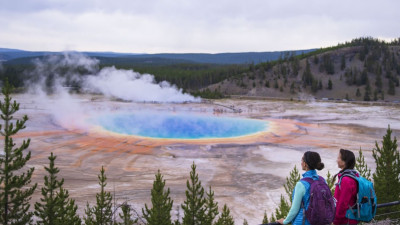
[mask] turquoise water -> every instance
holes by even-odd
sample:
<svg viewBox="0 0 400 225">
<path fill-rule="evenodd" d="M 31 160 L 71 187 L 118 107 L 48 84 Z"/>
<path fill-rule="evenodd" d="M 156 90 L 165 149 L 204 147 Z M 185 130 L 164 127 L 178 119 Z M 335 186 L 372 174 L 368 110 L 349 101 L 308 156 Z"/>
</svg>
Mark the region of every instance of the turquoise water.
<svg viewBox="0 0 400 225">
<path fill-rule="evenodd" d="M 242 136 L 266 130 L 268 127 L 268 122 L 260 120 L 238 118 L 206 116 L 202 115 L 162 113 L 150 113 L 138 113 L 110 114 L 97 117 L 94 122 L 109 131 L 122 134 L 156 138 L 183 139 L 225 138 Z"/>
</svg>

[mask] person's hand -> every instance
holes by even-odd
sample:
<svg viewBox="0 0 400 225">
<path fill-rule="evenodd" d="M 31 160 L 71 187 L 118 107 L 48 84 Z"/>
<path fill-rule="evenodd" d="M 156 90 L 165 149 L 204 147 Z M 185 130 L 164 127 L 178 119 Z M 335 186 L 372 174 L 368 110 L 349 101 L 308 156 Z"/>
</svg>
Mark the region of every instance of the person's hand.
<svg viewBox="0 0 400 225">
<path fill-rule="evenodd" d="M 282 218 L 276 221 L 277 222 L 281 224 L 283 224 L 284 218 Z"/>
</svg>

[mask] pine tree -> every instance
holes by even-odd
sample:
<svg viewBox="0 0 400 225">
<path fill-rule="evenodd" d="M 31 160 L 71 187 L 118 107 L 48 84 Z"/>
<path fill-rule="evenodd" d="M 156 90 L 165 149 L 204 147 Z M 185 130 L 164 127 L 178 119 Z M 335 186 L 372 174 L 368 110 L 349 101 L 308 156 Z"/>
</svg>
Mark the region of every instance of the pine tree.
<svg viewBox="0 0 400 225">
<path fill-rule="evenodd" d="M 64 225 L 81 225 L 82 223 L 81 219 L 77 213 L 78 206 L 75 204 L 75 200 L 69 198 L 69 194 L 67 190 L 62 187 L 60 187 L 59 191 L 57 194 L 57 201 L 59 206 L 58 210 L 59 212 L 59 216 L 56 221 L 56 224 L 59 225 L 63 224 Z"/>
<path fill-rule="evenodd" d="M 327 181 L 328 186 L 332 193 L 333 196 L 335 189 L 335 183 L 334 176 L 331 176 L 333 175 L 329 172 L 331 171 L 328 171 L 327 176 L 326 183 Z"/>
<path fill-rule="evenodd" d="M 42 203 L 39 202 L 35 203 L 35 215 L 40 218 L 36 224 L 43 224 L 48 225 L 55 224 L 56 219 L 58 215 L 58 210 L 56 190 L 63 185 L 64 180 L 62 178 L 59 182 L 56 175 L 60 170 L 54 166 L 54 162 L 56 158 L 52 152 L 49 158 L 50 162 L 50 167 L 45 167 L 45 169 L 49 175 L 44 177 L 45 183 L 44 181 L 44 186 L 41 190 L 43 198 L 40 199 Z"/>
<path fill-rule="evenodd" d="M 373 156 L 375 160 L 376 164 L 376 170 L 373 176 L 374 184 L 378 202 L 378 203 L 384 203 L 394 201 L 399 199 L 400 195 L 400 155 L 397 149 L 397 140 L 395 136 L 393 140 L 391 138 L 392 131 L 389 125 L 387 132 L 385 136 L 383 136 L 382 147 L 380 147 L 376 141 L 373 151 Z M 387 213 L 391 211 L 397 211 L 400 207 L 396 206 L 397 207 L 390 207 L 379 209 L 379 213 Z"/>
<path fill-rule="evenodd" d="M 395 95 L 395 86 L 394 82 L 390 77 L 388 80 L 389 89 L 388 90 L 388 94 L 391 95 Z"/>
<path fill-rule="evenodd" d="M 271 215 L 271 217 L 270 221 L 273 222 L 277 220 L 273 212 Z"/>
<path fill-rule="evenodd" d="M 374 96 L 373 100 L 376 101 L 378 100 L 378 91 L 376 88 L 374 91 Z"/>
<path fill-rule="evenodd" d="M 361 96 L 361 92 L 360 92 L 359 88 L 357 88 L 356 93 L 356 97 L 360 97 Z"/>
<path fill-rule="evenodd" d="M 379 74 L 376 76 L 375 85 L 378 90 L 378 92 L 381 92 L 382 90 L 382 79 L 380 74 Z"/>
<path fill-rule="evenodd" d="M 164 189 L 165 185 L 165 181 L 162 176 L 159 169 L 155 176 L 155 180 L 153 183 L 153 187 L 151 191 L 151 197 L 152 207 L 153 208 L 149 209 L 146 203 L 145 208 L 141 210 L 143 211 L 143 216 L 146 220 L 148 225 L 172 225 L 171 217 L 170 213 L 172 208 L 173 202 L 169 196 L 170 192 L 169 188 L 166 190 Z"/>
<path fill-rule="evenodd" d="M 292 82 L 290 88 L 290 92 L 291 94 L 295 94 L 295 86 L 294 82 Z"/>
<path fill-rule="evenodd" d="M 310 65 L 308 61 L 306 61 L 306 68 L 304 72 L 303 73 L 302 79 L 304 86 L 312 85 L 312 84 L 314 80 L 313 73 L 312 75 Z"/>
<path fill-rule="evenodd" d="M 210 185 L 209 190 L 206 194 L 205 209 L 206 209 L 205 214 L 205 216 L 204 225 L 212 225 L 215 218 L 219 213 L 218 210 L 218 204 L 214 199 L 214 190 L 213 192 Z"/>
<path fill-rule="evenodd" d="M 357 156 L 355 167 L 356 169 L 360 174 L 362 176 L 369 180 L 371 180 L 371 169 L 369 169 L 365 161 L 364 154 L 363 156 L 361 148 L 360 146 L 359 154 L 358 158 Z"/>
<path fill-rule="evenodd" d="M 361 72 L 360 84 L 363 85 L 369 83 L 368 73 L 367 70 L 364 69 L 362 73 Z"/>
<path fill-rule="evenodd" d="M 262 224 L 266 224 L 269 223 L 268 217 L 266 211 L 264 213 L 263 221 L 262 219 Z"/>
<path fill-rule="evenodd" d="M 280 199 L 280 203 L 278 208 L 274 210 L 276 211 L 275 212 L 276 218 L 281 219 L 279 218 L 284 218 L 289 213 L 290 207 L 289 203 L 286 201 L 283 195 L 281 195 Z"/>
<path fill-rule="evenodd" d="M 184 215 L 182 225 L 197 225 L 202 224 L 202 221 L 204 221 L 205 212 L 204 203 L 205 205 L 204 193 L 204 189 L 201 185 L 201 181 L 199 181 L 198 175 L 196 172 L 196 166 L 193 161 L 192 167 L 191 165 L 192 170 L 190 173 L 190 180 L 187 181 L 186 199 L 182 205 L 184 211 Z"/>
<path fill-rule="evenodd" d="M 290 172 L 289 177 L 286 177 L 286 184 L 284 184 L 284 188 L 287 195 L 290 200 L 291 203 L 292 201 L 292 194 L 297 183 L 300 179 L 300 175 L 299 171 L 295 165 L 292 171 Z"/>
<path fill-rule="evenodd" d="M 138 221 L 138 219 L 133 220 L 130 211 L 130 206 L 127 204 L 123 204 L 121 207 L 122 211 L 122 215 L 121 212 L 119 215 L 122 221 L 123 222 L 117 223 L 115 224 L 117 225 L 133 225 L 137 223 Z"/>
<path fill-rule="evenodd" d="M 292 195 L 295 187 L 297 183 L 300 179 L 300 174 L 296 167 L 296 165 L 290 173 L 288 178 L 287 176 L 286 179 L 286 184 L 284 184 L 284 188 L 288 198 L 290 199 L 290 203 L 292 202 Z M 278 208 L 275 209 L 275 215 L 277 219 L 284 218 L 288 213 L 290 209 L 290 204 L 286 201 L 285 196 L 281 195 L 280 199 L 280 203 L 278 207 Z M 276 219 L 272 220 L 270 221 L 276 221 L 274 220 Z"/>
<path fill-rule="evenodd" d="M 77 208 L 73 200 L 68 199 L 69 197 L 68 191 L 62 188 L 63 182 L 64 184 L 64 179 L 58 180 L 56 175 L 59 173 L 59 169 L 55 165 L 55 161 L 56 157 L 52 153 L 48 158 L 50 162 L 49 167 L 45 167 L 45 169 L 49 175 L 44 177 L 44 186 L 41 190 L 43 198 L 40 198 L 41 202 L 35 203 L 35 215 L 39 218 L 37 224 L 51 225 L 56 224 L 66 224 L 70 225 L 77 224 L 81 224 L 81 221 L 78 215 L 76 214 Z"/>
<path fill-rule="evenodd" d="M 327 73 L 332 75 L 333 74 L 335 73 L 334 68 L 333 60 L 332 59 L 330 55 L 328 54 L 327 54 L 323 56 L 324 64 L 325 69 Z"/>
<path fill-rule="evenodd" d="M 93 209 L 94 217 L 94 223 L 97 225 L 106 225 L 111 223 L 112 219 L 112 197 L 110 192 L 105 191 L 107 176 L 106 178 L 104 167 L 102 166 L 100 173 L 98 177 L 99 181 L 99 184 L 101 188 L 100 193 L 96 194 L 96 204 Z"/>
<path fill-rule="evenodd" d="M 311 90 L 314 94 L 315 93 L 318 91 L 318 81 L 314 79 L 312 82 L 311 86 Z"/>
<path fill-rule="evenodd" d="M 371 92 L 370 84 L 368 82 L 365 88 L 364 99 L 364 101 L 369 101 L 371 100 L 370 96 Z"/>
<path fill-rule="evenodd" d="M 248 223 L 246 219 L 245 220 L 244 218 L 243 225 L 248 225 Z"/>
<path fill-rule="evenodd" d="M 232 216 L 230 215 L 230 211 L 228 207 L 227 208 L 226 203 L 223 208 L 222 214 L 221 215 L 215 224 L 216 225 L 234 225 L 234 221 Z"/>
<path fill-rule="evenodd" d="M 315 55 L 314 54 L 314 59 L 313 60 L 314 64 L 318 64 L 319 62 L 319 58 Z"/>
<path fill-rule="evenodd" d="M 4 138 L 4 152 L 0 154 L 0 223 L 5 225 L 12 224 L 28 224 L 32 222 L 33 212 L 29 212 L 30 204 L 29 202 L 33 193 L 37 186 L 37 184 L 32 185 L 32 187 L 28 188 L 27 187 L 30 183 L 34 168 L 30 168 L 25 172 L 21 171 L 31 157 L 31 153 L 29 151 L 24 157 L 24 151 L 29 147 L 30 139 L 23 141 L 20 147 L 16 147 L 14 142 L 12 136 L 16 134 L 21 130 L 25 128 L 25 122 L 29 119 L 25 114 L 21 120 L 17 120 L 13 124 L 14 116 L 13 116 L 19 109 L 19 105 L 16 101 L 12 102 L 12 98 L 10 96 L 12 89 L 7 80 L 2 89 L 2 93 L 4 96 L 4 102 L 0 102 L 1 118 L 4 122 L 3 127 L 0 123 L 0 133 Z"/>
<path fill-rule="evenodd" d="M 328 89 L 331 90 L 332 90 L 333 85 L 331 79 L 329 79 L 328 84 Z"/>
<path fill-rule="evenodd" d="M 94 213 L 92 206 L 91 208 L 90 206 L 88 202 L 87 201 L 85 212 L 85 217 L 83 218 L 84 222 L 85 225 L 93 225 L 95 224 Z"/>
<path fill-rule="evenodd" d="M 346 68 L 346 64 L 345 57 L 346 56 L 342 55 L 341 62 L 341 70 L 344 70 Z"/>
</svg>

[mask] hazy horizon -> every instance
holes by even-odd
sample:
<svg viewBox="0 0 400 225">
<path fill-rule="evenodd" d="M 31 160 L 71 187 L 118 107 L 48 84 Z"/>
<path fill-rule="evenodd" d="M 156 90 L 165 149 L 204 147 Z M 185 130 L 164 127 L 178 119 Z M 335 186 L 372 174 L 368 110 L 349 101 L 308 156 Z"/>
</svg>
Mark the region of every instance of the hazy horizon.
<svg viewBox="0 0 400 225">
<path fill-rule="evenodd" d="M 328 47 L 356 38 L 369 36 L 385 40 L 391 40 L 398 37 L 400 15 L 397 11 L 400 6 L 400 1 L 386 0 L 381 1 L 365 0 L 327 2 L 315 0 L 297 1 L 293 0 L 275 1 L 250 0 L 245 3 L 240 1 L 164 1 L 160 0 L 143 2 L 139 1 L 116 0 L 111 3 L 104 0 L 89 0 L 84 2 L 75 0 L 63 1 L 40 0 L 33 2 L 25 0 L 8 1 L 0 0 L 0 22 L 2 26 L 0 37 L 0 46 L 10 48 L 31 51 L 62 51 L 140 53 L 221 53 L 286 51 Z"/>
</svg>

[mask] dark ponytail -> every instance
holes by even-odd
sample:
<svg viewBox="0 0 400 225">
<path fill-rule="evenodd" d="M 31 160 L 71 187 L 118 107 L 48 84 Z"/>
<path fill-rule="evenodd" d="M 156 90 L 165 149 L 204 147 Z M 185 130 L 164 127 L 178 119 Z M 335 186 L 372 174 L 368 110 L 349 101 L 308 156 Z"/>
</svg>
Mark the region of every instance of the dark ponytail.
<svg viewBox="0 0 400 225">
<path fill-rule="evenodd" d="M 303 160 L 307 165 L 310 170 L 315 170 L 313 169 L 322 170 L 324 167 L 324 163 L 321 162 L 321 158 L 319 154 L 316 152 L 306 151 L 303 156 Z"/>
</svg>

